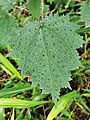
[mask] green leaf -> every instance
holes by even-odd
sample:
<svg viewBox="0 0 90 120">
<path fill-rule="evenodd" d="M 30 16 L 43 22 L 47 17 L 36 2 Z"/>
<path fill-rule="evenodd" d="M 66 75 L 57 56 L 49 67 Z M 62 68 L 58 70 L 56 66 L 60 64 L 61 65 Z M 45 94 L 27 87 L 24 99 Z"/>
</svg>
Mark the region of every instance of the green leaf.
<svg viewBox="0 0 90 120">
<path fill-rule="evenodd" d="M 40 1 L 42 0 L 29 0 L 28 6 L 29 12 L 31 15 L 32 13 L 32 17 L 38 19 L 40 18 Z"/>
<path fill-rule="evenodd" d="M 48 0 L 46 1 L 51 3 L 50 4 L 52 4 L 52 2 L 55 0 Z"/>
<path fill-rule="evenodd" d="M 90 27 L 90 0 L 87 0 L 83 2 L 81 6 L 81 15 L 83 16 L 81 16 L 83 21 L 85 22 L 85 26 L 88 27 Z"/>
<path fill-rule="evenodd" d="M 0 107 L 3 108 L 27 108 L 34 107 L 38 105 L 42 105 L 46 103 L 48 103 L 48 101 L 39 101 L 35 102 L 37 101 L 32 101 L 22 100 L 14 98 L 1 98 L 0 101 Z"/>
<path fill-rule="evenodd" d="M 12 9 L 14 1 L 15 0 L 4 0 L 6 1 L 0 0 L 0 7 L 1 5 L 3 9 L 8 10 Z"/>
<path fill-rule="evenodd" d="M 64 110 L 68 103 L 73 99 L 80 97 L 80 94 L 76 91 L 72 91 L 74 92 L 71 92 L 61 97 L 59 101 L 57 101 L 56 105 L 53 107 L 49 114 L 47 118 L 47 120 L 52 120 L 63 110 Z"/>
<path fill-rule="evenodd" d="M 79 57 L 77 52 L 76 49 L 82 46 L 82 40 L 80 36 L 75 32 L 77 31 L 79 27 L 76 24 L 69 22 L 69 20 L 68 16 L 65 16 L 59 17 L 57 14 L 53 16 L 51 14 L 50 16 L 43 19 L 43 24 L 42 29 L 40 26 L 38 21 L 35 21 L 27 23 L 27 24 L 18 31 L 17 35 L 13 35 L 16 37 L 16 41 L 15 39 L 10 40 L 10 44 L 13 43 L 11 44 L 15 45 L 9 54 L 9 56 L 18 57 L 19 59 L 19 68 L 21 71 L 22 76 L 25 77 L 29 72 L 30 74 L 30 79 L 34 86 L 35 85 L 39 84 L 41 86 L 42 90 L 45 94 L 47 94 L 51 93 L 53 100 L 57 100 L 59 97 L 59 95 L 60 89 L 65 87 L 65 88 L 69 87 L 70 88 L 69 82 L 71 79 L 70 75 L 71 75 L 70 71 L 75 69 L 82 65 L 79 60 L 80 57 Z M 11 31 L 10 33 L 7 34 L 11 34 Z M 7 41 L 9 38 L 6 40 Z"/>
<path fill-rule="evenodd" d="M 16 41 L 17 31 L 17 27 L 16 20 L 14 19 L 15 18 L 10 16 L 6 13 L 8 12 L 3 11 L 5 10 L 0 9 L 0 45 L 3 44 L 7 45 L 10 44 L 14 44 Z M 12 40 L 13 38 L 13 42 Z"/>
</svg>

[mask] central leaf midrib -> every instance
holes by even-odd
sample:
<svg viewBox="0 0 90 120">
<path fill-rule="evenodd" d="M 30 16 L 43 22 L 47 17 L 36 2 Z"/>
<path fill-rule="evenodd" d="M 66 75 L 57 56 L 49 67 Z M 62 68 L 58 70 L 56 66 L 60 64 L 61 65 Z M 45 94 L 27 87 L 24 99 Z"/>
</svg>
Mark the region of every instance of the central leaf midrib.
<svg viewBox="0 0 90 120">
<path fill-rule="evenodd" d="M 49 69 L 49 73 L 50 73 L 51 80 L 53 80 L 52 73 L 51 72 L 50 61 L 48 53 L 47 47 L 45 47 L 46 51 L 47 56 L 46 54 L 47 57 Z M 44 45 L 46 46 L 45 37 L 45 36 L 42 28 L 42 33 Z M 52 81 L 52 86 L 54 86 L 53 83 Z"/>
</svg>

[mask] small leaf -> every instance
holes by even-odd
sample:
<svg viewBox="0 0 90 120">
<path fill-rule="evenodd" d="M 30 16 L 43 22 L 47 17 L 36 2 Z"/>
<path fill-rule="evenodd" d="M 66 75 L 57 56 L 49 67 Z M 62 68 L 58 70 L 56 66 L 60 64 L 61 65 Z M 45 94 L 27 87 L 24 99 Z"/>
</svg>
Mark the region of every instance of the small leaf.
<svg viewBox="0 0 90 120">
<path fill-rule="evenodd" d="M 87 0 L 83 2 L 81 6 L 81 15 L 83 16 L 81 16 L 83 21 L 85 22 L 85 26 L 88 27 L 90 27 L 90 0 Z"/>
<path fill-rule="evenodd" d="M 32 14 L 32 17 L 38 19 L 40 18 L 40 0 L 29 0 L 28 6 L 29 10 L 29 13 Z"/>
</svg>

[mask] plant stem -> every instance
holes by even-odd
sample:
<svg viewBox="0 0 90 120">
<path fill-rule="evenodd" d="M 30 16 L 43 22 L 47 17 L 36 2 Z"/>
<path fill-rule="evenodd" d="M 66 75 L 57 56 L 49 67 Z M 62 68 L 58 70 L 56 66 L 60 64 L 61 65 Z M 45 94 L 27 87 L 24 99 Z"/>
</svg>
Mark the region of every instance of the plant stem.
<svg viewBox="0 0 90 120">
<path fill-rule="evenodd" d="M 41 0 L 41 4 L 40 7 L 41 11 L 40 18 L 40 27 L 42 27 L 42 23 L 43 15 L 43 3 L 44 5 L 43 0 Z"/>
</svg>

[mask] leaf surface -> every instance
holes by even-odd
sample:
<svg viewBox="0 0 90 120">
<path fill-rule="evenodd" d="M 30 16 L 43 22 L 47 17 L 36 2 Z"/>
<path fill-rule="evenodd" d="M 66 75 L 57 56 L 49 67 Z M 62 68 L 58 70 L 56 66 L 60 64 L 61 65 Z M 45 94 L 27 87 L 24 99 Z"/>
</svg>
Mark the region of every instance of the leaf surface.
<svg viewBox="0 0 90 120">
<path fill-rule="evenodd" d="M 79 67 L 80 66 L 82 66 L 79 60 L 79 57 L 77 52 L 76 49 L 82 46 L 82 40 L 80 36 L 75 32 L 78 30 L 78 26 L 73 23 L 69 22 L 69 20 L 68 16 L 65 16 L 59 17 L 57 14 L 53 16 L 52 15 L 48 16 L 43 19 L 43 25 L 41 29 L 38 21 L 35 21 L 27 23 L 25 26 L 18 31 L 17 35 L 14 35 L 16 39 L 8 40 L 9 38 L 4 42 L 9 41 L 14 45 L 15 45 L 9 54 L 11 56 L 20 58 L 19 59 L 19 68 L 21 71 L 22 76 L 25 77 L 29 72 L 30 74 L 30 80 L 32 81 L 33 85 L 37 85 L 38 84 L 41 86 L 42 90 L 45 94 L 47 94 L 51 93 L 53 100 L 57 100 L 59 97 L 59 95 L 60 89 L 66 87 L 64 88 L 70 87 L 69 82 L 71 80 L 70 73 L 71 75 L 70 71 L 75 69 Z M 11 29 L 11 31 L 9 34 L 8 32 L 9 35 L 14 32 Z"/>
<path fill-rule="evenodd" d="M 10 44 L 14 44 L 16 42 L 17 30 L 17 24 L 15 19 L 13 19 L 15 18 L 10 16 L 6 13 L 8 12 L 3 11 L 5 10 L 0 9 L 0 44 L 7 44 L 5 45 Z"/>
<path fill-rule="evenodd" d="M 6 10 L 10 10 L 13 6 L 14 0 L 4 0 L 6 1 L 0 0 L 0 6 L 2 6 L 2 8 Z"/>
<path fill-rule="evenodd" d="M 83 2 L 81 6 L 81 11 L 82 19 L 85 23 L 86 27 L 90 27 L 90 0 L 87 0 Z"/>
</svg>

